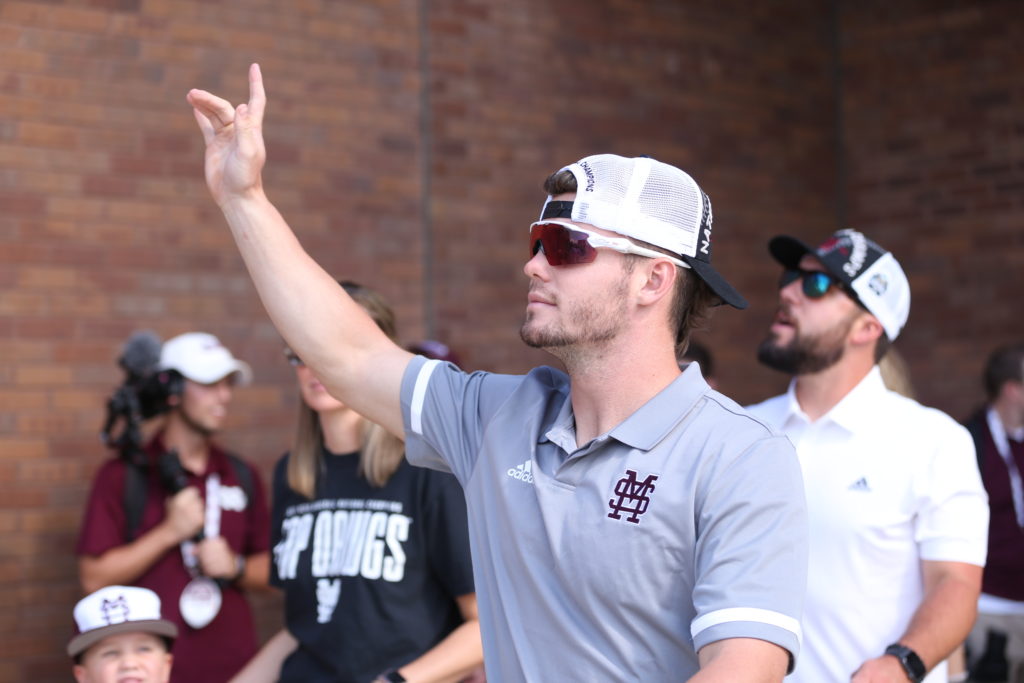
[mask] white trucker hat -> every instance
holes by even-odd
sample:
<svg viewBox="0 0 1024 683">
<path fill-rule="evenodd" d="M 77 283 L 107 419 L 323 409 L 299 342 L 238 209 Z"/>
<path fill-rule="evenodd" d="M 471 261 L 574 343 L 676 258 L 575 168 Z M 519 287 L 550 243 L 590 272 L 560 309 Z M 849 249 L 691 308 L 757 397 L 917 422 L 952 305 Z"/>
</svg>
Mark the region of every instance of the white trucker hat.
<svg viewBox="0 0 1024 683">
<path fill-rule="evenodd" d="M 675 167 L 648 157 L 627 158 L 611 154 L 602 154 L 587 157 L 560 170 L 570 171 L 576 179 L 577 191 L 573 202 L 553 202 L 550 195 L 542 208 L 541 219 L 564 218 L 588 224 L 655 245 L 678 255 L 715 293 L 722 301 L 740 309 L 746 308 L 747 302 L 711 265 L 711 251 L 713 214 L 710 199 L 687 173 Z"/>
</svg>

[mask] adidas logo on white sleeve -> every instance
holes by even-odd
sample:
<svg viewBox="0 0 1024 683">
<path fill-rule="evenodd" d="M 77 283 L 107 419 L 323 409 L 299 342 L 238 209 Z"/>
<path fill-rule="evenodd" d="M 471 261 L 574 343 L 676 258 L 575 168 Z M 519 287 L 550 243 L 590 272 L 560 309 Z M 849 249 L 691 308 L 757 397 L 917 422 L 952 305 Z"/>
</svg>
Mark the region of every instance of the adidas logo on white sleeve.
<svg viewBox="0 0 1024 683">
<path fill-rule="evenodd" d="M 509 468 L 507 471 L 507 476 L 525 482 L 523 483 L 533 484 L 532 465 L 532 461 L 528 460 L 527 461 L 513 468 Z"/>
</svg>

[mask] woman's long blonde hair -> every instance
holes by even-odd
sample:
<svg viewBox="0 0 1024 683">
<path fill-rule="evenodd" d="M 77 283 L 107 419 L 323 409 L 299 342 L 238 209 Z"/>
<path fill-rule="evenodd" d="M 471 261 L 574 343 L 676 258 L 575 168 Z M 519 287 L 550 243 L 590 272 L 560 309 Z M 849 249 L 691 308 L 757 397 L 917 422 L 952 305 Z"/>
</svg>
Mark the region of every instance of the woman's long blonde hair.
<svg viewBox="0 0 1024 683">
<path fill-rule="evenodd" d="M 318 414 L 310 408 L 300 398 L 297 428 L 288 463 L 287 476 L 289 487 L 309 499 L 315 498 L 317 479 L 324 468 L 323 457 L 323 434 Z M 404 455 L 404 445 L 402 441 L 379 425 L 364 419 L 359 471 L 373 486 L 383 487 L 397 469 Z M 341 281 L 341 285 L 353 300 L 360 304 L 388 337 L 395 342 L 397 335 L 394 313 L 377 292 L 350 281 Z"/>
</svg>

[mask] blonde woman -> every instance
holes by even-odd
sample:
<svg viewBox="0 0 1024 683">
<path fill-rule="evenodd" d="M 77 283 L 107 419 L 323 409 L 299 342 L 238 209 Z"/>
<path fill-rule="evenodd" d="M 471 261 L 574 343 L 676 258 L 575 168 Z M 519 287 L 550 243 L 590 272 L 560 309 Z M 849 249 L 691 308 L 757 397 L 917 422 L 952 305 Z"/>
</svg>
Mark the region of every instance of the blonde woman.
<svg viewBox="0 0 1024 683">
<path fill-rule="evenodd" d="M 298 426 L 292 450 L 282 458 L 275 469 L 271 541 L 274 553 L 270 581 L 285 591 L 285 628 L 270 640 L 235 681 L 406 681 L 458 681 L 482 664 L 482 654 L 469 553 L 465 504 L 461 488 L 451 475 L 408 465 L 401 441 L 329 395 L 315 375 L 288 348 L 284 351 L 295 371 L 301 394 Z M 394 314 L 376 292 L 345 281 L 341 284 L 391 338 L 395 337 Z"/>
</svg>

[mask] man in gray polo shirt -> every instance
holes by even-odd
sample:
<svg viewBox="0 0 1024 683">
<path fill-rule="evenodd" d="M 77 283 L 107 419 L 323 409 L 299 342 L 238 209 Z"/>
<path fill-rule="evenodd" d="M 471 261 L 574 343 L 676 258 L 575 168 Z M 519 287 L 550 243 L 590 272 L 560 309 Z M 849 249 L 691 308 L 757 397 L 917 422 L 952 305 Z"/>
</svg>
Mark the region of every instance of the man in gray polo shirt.
<svg viewBox="0 0 1024 683">
<path fill-rule="evenodd" d="M 306 253 L 262 191 L 262 119 L 265 101 L 259 68 L 250 68 L 250 102 L 237 108 L 205 91 L 188 93 L 207 145 L 206 174 L 211 192 L 223 210 L 263 301 L 281 333 L 336 397 L 405 438 L 411 462 L 453 472 L 465 487 L 488 678 L 493 681 L 610 680 L 780 681 L 798 653 L 806 564 L 806 520 L 799 467 L 789 443 L 706 384 L 695 365 L 680 374 L 675 352 L 710 306 L 723 302 L 742 309 L 747 303 L 711 266 L 711 202 L 687 173 L 657 161 L 598 154 L 570 165 L 548 178 L 541 220 L 531 226 L 525 272 L 530 282 L 522 339 L 559 357 L 569 374 L 543 366 L 522 377 L 463 372 L 453 365 L 414 356 L 391 343 Z"/>
</svg>

